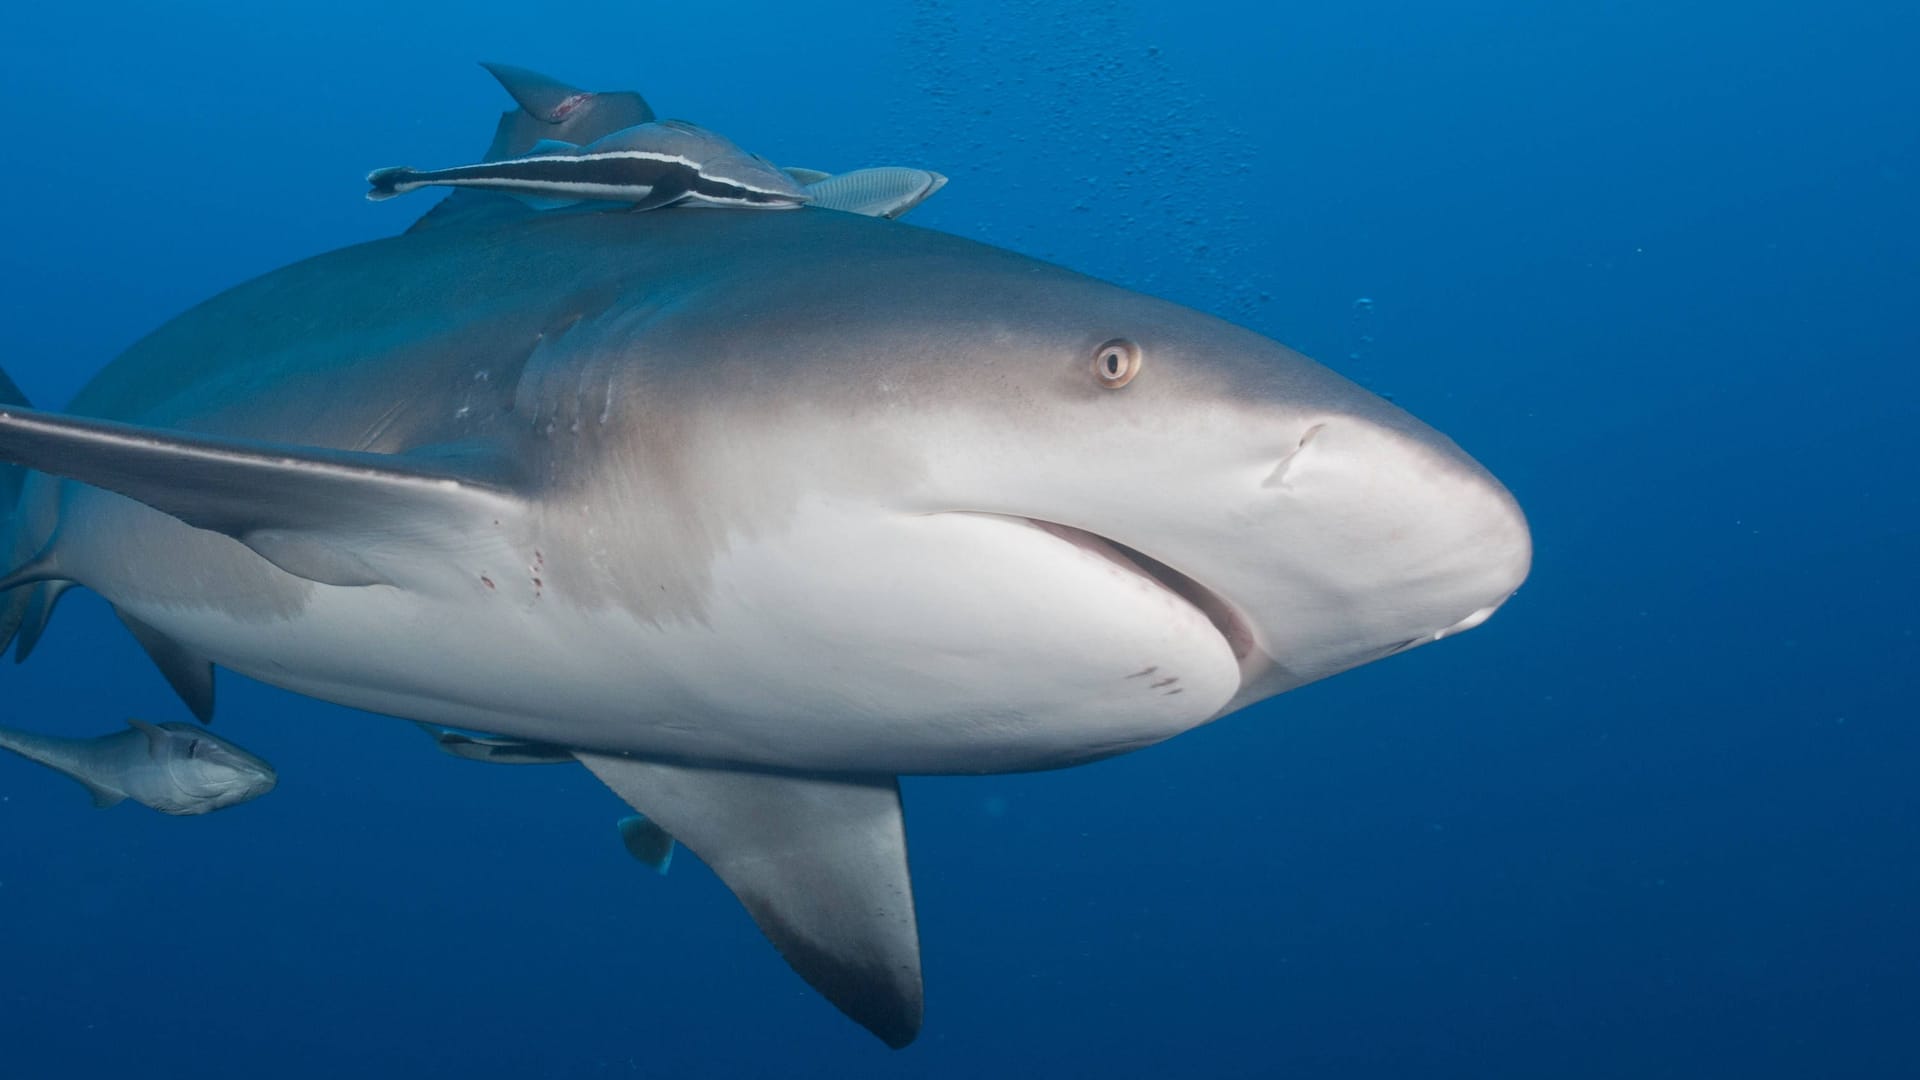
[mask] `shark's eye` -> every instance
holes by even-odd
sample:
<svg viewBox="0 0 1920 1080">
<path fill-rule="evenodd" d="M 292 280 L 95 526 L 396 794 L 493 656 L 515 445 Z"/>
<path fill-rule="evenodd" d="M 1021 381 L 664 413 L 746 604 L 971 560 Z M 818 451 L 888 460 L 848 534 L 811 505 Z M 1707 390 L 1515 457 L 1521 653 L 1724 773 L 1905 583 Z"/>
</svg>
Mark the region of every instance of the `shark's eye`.
<svg viewBox="0 0 1920 1080">
<path fill-rule="evenodd" d="M 1101 345 L 1096 351 L 1094 357 L 1095 373 L 1100 383 L 1106 388 L 1115 389 L 1125 386 L 1138 374 L 1143 359 L 1138 345 L 1128 339 L 1113 339 Z"/>
</svg>

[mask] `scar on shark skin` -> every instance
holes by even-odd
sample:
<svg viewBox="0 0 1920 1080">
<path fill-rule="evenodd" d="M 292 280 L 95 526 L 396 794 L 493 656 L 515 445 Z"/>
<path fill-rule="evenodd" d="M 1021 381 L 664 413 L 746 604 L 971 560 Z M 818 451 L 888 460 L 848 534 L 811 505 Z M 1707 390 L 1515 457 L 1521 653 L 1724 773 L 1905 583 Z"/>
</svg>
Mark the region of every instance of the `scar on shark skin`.
<svg viewBox="0 0 1920 1080">
<path fill-rule="evenodd" d="M 565 99 L 552 109 L 548 118 L 552 122 L 557 123 L 563 120 L 592 98 L 593 94 L 583 92 L 571 96 Z"/>
<path fill-rule="evenodd" d="M 1159 670 L 1157 665 L 1153 665 L 1125 677 L 1128 679 L 1140 678 L 1154 674 Z"/>
<path fill-rule="evenodd" d="M 1169 686 L 1179 681 L 1178 677 L 1170 677 L 1150 683 L 1150 688 L 1158 689 L 1164 687 Z"/>
</svg>

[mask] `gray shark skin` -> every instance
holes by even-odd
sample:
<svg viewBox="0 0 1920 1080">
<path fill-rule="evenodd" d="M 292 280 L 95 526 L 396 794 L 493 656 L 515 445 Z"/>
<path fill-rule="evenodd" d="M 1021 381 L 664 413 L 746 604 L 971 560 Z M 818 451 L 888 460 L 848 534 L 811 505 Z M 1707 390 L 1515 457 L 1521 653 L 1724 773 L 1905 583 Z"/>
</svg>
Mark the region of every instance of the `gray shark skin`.
<svg viewBox="0 0 1920 1080">
<path fill-rule="evenodd" d="M 236 745 L 186 723 L 168 722 L 157 725 L 131 719 L 128 730 L 88 739 L 61 738 L 0 727 L 0 747 L 60 772 L 88 788 L 97 807 L 111 806 L 128 799 L 169 815 L 194 816 L 249 802 L 273 790 L 278 775 L 268 763 Z"/>
<path fill-rule="evenodd" d="M 779 215 L 728 211 L 543 215 L 431 228 L 319 256 L 239 286 L 160 328 L 106 368 L 62 414 L 0 406 L 0 459 L 32 469 L 9 527 L 18 582 L 74 581 L 102 595 L 177 668 L 209 661 L 304 695 L 413 720 L 567 749 L 632 807 L 707 862 L 806 981 L 892 1047 L 913 1041 L 923 1018 L 919 954 L 897 774 L 1050 770 L 1142 748 L 1290 689 L 1476 626 L 1519 587 L 1530 565 L 1530 533 L 1509 492 L 1449 439 L 1301 355 L 1221 320 L 1012 253 L 884 219 L 802 207 Z"/>
</svg>

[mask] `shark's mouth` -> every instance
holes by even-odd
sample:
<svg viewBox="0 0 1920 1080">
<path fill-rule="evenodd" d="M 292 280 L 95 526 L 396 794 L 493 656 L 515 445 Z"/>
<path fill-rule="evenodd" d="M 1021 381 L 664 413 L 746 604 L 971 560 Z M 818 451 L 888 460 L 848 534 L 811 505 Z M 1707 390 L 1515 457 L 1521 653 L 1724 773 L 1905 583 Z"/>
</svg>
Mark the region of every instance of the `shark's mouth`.
<svg viewBox="0 0 1920 1080">
<path fill-rule="evenodd" d="M 1224 598 L 1186 574 L 1140 551 L 1110 538 L 1060 523 L 1029 517 L 1009 517 L 1101 558 L 1171 594 L 1195 608 L 1214 628 L 1226 643 L 1236 660 L 1244 663 L 1256 650 L 1255 638 L 1250 626 Z"/>
</svg>

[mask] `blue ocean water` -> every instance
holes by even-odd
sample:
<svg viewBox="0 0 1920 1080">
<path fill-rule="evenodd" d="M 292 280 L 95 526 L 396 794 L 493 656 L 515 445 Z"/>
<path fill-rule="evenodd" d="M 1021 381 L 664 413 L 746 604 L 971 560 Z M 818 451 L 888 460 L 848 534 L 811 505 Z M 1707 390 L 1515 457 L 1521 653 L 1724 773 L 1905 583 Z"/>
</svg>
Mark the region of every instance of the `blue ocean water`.
<svg viewBox="0 0 1920 1080">
<path fill-rule="evenodd" d="M 14 210 L 0 250 L 0 361 L 37 403 L 56 407 L 137 336 L 216 291 L 300 257 L 402 229 L 423 204 L 361 200 L 368 167 L 470 159 L 507 100 L 472 62 L 501 59 L 649 99 L 783 161 L 828 168 L 914 163 L 953 178 L 914 218 L 1226 315 L 1316 356 L 1455 437 L 1515 491 L 1534 525 L 1535 571 L 1515 600 L 1477 631 L 1299 690 L 1147 751 L 1063 773 L 906 782 L 925 959 L 928 1022 L 914 1047 L 889 1052 L 806 989 L 695 859 L 656 880 L 612 841 L 620 803 L 579 769 L 486 770 L 436 754 L 410 728 L 223 675 L 219 729 L 279 765 L 281 787 L 262 802 L 198 820 L 89 807 L 69 781 L 15 759 L 0 760 L 0 1076 L 1204 1075 L 1694 1077 L 1913 1076 L 1920 965 L 1916 694 L 1920 479 L 1914 466 L 1920 279 L 1920 11 L 1907 4 L 1138 4 L 1114 2 L 748 5 L 195 3 L 13 6 L 0 15 L 0 99 L 9 103 L 0 196 Z M 101 601 L 73 594 L 30 664 L 9 671 L 3 723 L 77 735 L 186 714 Z"/>
</svg>

